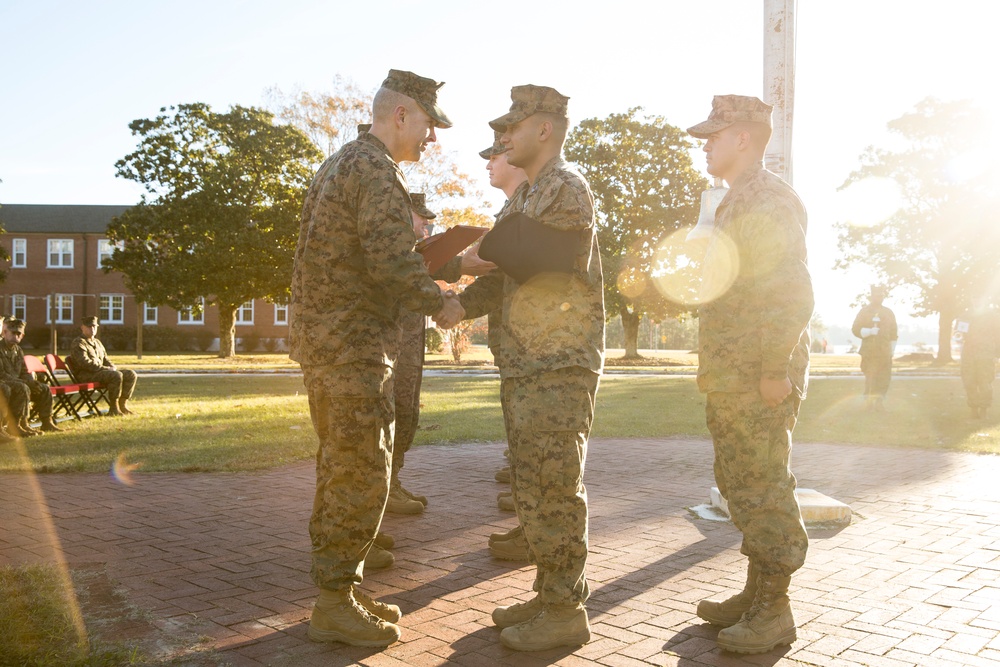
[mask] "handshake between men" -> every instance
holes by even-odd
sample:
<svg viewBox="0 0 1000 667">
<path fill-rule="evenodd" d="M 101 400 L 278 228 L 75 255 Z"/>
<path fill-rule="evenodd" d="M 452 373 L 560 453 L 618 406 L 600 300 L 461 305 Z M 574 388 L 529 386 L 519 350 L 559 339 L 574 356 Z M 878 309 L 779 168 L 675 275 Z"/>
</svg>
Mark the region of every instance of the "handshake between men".
<svg viewBox="0 0 1000 667">
<path fill-rule="evenodd" d="M 444 304 L 440 311 L 432 317 L 437 326 L 444 329 L 449 329 L 454 327 L 464 319 L 465 311 L 456 293 L 449 289 L 442 289 L 442 295 L 444 299 Z"/>
</svg>

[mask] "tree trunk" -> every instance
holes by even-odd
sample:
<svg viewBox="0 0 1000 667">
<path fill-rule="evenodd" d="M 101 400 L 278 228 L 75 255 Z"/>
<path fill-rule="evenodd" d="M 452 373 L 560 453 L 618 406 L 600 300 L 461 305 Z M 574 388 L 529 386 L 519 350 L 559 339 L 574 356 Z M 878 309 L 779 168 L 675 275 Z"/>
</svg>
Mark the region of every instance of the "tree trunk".
<svg viewBox="0 0 1000 667">
<path fill-rule="evenodd" d="M 948 310 L 942 310 L 939 314 L 938 353 L 933 365 L 944 365 L 954 361 L 951 352 L 952 324 L 955 319 L 955 313 L 950 309 Z"/>
<path fill-rule="evenodd" d="M 629 359 L 641 358 L 637 350 L 637 342 L 639 326 L 641 315 L 636 312 L 630 313 L 627 308 L 623 307 L 620 311 L 620 315 L 624 331 L 625 351 L 624 358 Z"/>
<path fill-rule="evenodd" d="M 235 356 L 235 323 L 236 307 L 229 307 L 218 304 L 220 340 L 218 358 L 231 358 Z"/>
</svg>

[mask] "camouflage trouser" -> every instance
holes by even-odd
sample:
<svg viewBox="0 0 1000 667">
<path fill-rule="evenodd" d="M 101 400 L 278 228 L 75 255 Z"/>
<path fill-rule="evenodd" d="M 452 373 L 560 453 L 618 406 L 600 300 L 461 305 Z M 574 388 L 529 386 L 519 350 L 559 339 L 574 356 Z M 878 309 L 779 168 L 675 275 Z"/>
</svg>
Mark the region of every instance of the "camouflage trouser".
<svg viewBox="0 0 1000 667">
<path fill-rule="evenodd" d="M 892 371 L 892 354 L 890 349 L 884 352 L 870 353 L 862 356 L 860 367 L 865 377 L 865 396 L 886 396 L 889 387 Z"/>
<path fill-rule="evenodd" d="M 403 466 L 405 453 L 410 449 L 418 426 L 419 418 L 420 395 L 425 345 L 425 317 L 421 314 L 403 310 L 400 316 L 401 342 L 395 373 L 395 434 L 393 444 L 393 471 L 398 472 Z"/>
<path fill-rule="evenodd" d="M 81 382 L 101 382 L 106 388 L 108 398 L 115 409 L 119 400 L 129 400 L 133 394 L 137 378 L 136 373 L 131 370 L 119 370 L 104 369 L 85 375 L 86 379 L 79 378 Z"/>
<path fill-rule="evenodd" d="M 582 604 L 590 595 L 585 573 L 588 547 L 588 518 L 587 497 L 583 479 L 588 437 L 592 422 L 599 375 L 582 368 L 566 368 L 533 376 L 504 379 L 501 386 L 510 453 L 512 490 L 518 518 L 528 544 L 530 558 L 537 568 L 534 589 L 547 604 Z"/>
<path fill-rule="evenodd" d="M 758 392 L 737 393 L 711 392 L 707 398 L 706 412 L 708 428 L 713 438 L 715 456 L 714 467 L 716 481 L 720 491 L 727 500 L 732 521 L 743 534 L 741 552 L 756 562 L 764 574 L 788 576 L 801 567 L 804 562 L 808 545 L 808 538 L 795 495 L 796 480 L 790 468 L 791 436 L 797 417 L 800 400 L 792 395 L 776 408 L 769 408 L 763 402 Z"/>
<path fill-rule="evenodd" d="M 0 393 L 2 393 L 4 402 L 4 417 L 7 421 L 7 425 L 17 425 L 23 418 L 25 421 L 28 417 L 28 412 L 30 396 L 30 391 L 28 387 L 25 383 L 11 380 L 0 383 Z"/>
<path fill-rule="evenodd" d="M 973 408 L 988 408 L 992 405 L 993 391 L 992 386 L 996 373 L 996 363 L 991 357 L 987 359 L 963 361 L 961 367 L 961 376 L 967 396 L 968 405 Z"/>
<path fill-rule="evenodd" d="M 311 416 L 319 441 L 316 459 L 316 488 L 309 528 L 312 546 L 312 579 L 321 589 L 340 590 L 362 582 L 363 562 L 379 529 L 388 497 L 392 447 L 393 401 L 393 373 L 391 368 L 378 364 L 353 363 L 333 366 L 303 366 L 304 382 L 307 389 Z"/>
<path fill-rule="evenodd" d="M 51 419 L 52 411 L 52 396 L 49 385 L 33 380 L 11 380 L 4 383 L 10 388 L 10 395 L 8 400 L 11 417 L 16 420 L 29 417 L 29 401 L 34 407 L 39 416 L 43 420 Z"/>
</svg>

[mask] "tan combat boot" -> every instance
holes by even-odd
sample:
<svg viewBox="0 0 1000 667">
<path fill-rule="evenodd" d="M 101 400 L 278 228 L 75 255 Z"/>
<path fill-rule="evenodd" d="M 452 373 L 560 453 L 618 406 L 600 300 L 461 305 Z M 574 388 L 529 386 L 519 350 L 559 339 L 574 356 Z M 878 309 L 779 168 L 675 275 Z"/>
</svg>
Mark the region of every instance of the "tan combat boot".
<svg viewBox="0 0 1000 667">
<path fill-rule="evenodd" d="M 498 508 L 503 511 L 516 512 L 513 497 L 511 492 L 501 492 L 498 496 L 497 500 Z"/>
<path fill-rule="evenodd" d="M 406 494 L 397 480 L 391 483 L 386 509 L 387 512 L 394 514 L 413 515 L 422 513 L 425 508 L 423 504 Z"/>
<path fill-rule="evenodd" d="M 753 604 L 738 623 L 720 631 L 717 640 L 718 646 L 724 650 L 744 654 L 755 654 L 768 652 L 776 646 L 790 644 L 797 639 L 796 628 L 787 592 L 791 577 L 783 576 L 769 576 L 761 574 L 758 578 L 757 592 Z"/>
<path fill-rule="evenodd" d="M 518 525 L 508 531 L 500 533 L 492 533 L 489 538 L 489 543 L 491 544 L 495 542 L 509 540 L 523 534 L 523 531 L 520 525 Z"/>
<path fill-rule="evenodd" d="M 495 473 L 495 481 L 503 483 L 510 483 L 510 466 L 508 465 L 500 469 Z"/>
<path fill-rule="evenodd" d="M 47 419 L 43 419 L 41 423 L 41 430 L 45 432 L 60 432 L 64 430 L 56 425 L 50 415 Z"/>
<path fill-rule="evenodd" d="M 392 623 L 398 623 L 402 617 L 402 613 L 399 606 L 385 603 L 375 600 L 355 587 L 352 590 L 355 601 L 370 613 L 385 621 Z"/>
<path fill-rule="evenodd" d="M 389 551 L 382 548 L 376 544 L 373 544 L 368 553 L 364 561 L 364 570 L 375 570 L 388 568 L 394 564 L 394 555 Z"/>
<path fill-rule="evenodd" d="M 511 649 L 521 651 L 540 651 L 563 646 L 579 646 L 590 641 L 591 635 L 587 611 L 582 605 L 546 605 L 541 612 L 526 622 L 506 628 L 501 632 L 501 643 Z"/>
<path fill-rule="evenodd" d="M 355 646 L 386 647 L 399 639 L 400 635 L 399 627 L 372 614 L 356 602 L 350 589 L 336 591 L 321 590 L 311 616 L 308 635 L 311 640 L 319 642 L 339 642 Z"/>
<path fill-rule="evenodd" d="M 495 557 L 502 560 L 515 561 L 529 561 L 527 540 L 522 532 L 511 539 L 496 541 L 489 544 L 489 552 Z"/>
<path fill-rule="evenodd" d="M 386 550 L 391 550 L 394 545 L 394 539 L 389 535 L 379 532 L 376 536 L 374 540 L 374 544 Z"/>
<path fill-rule="evenodd" d="M 510 627 L 530 620 L 541 612 L 543 608 L 540 598 L 537 594 L 532 599 L 526 602 L 516 603 L 512 605 L 497 607 L 492 613 L 492 620 L 497 627 L 502 629 Z"/>
<path fill-rule="evenodd" d="M 749 562 L 746 583 L 744 589 L 739 593 L 723 601 L 711 600 L 702 600 L 697 607 L 697 615 L 704 620 L 714 625 L 725 627 L 729 627 L 739 622 L 743 614 L 750 609 L 756 594 L 757 586 L 756 582 L 759 574 L 759 569 L 751 558 Z"/>
</svg>

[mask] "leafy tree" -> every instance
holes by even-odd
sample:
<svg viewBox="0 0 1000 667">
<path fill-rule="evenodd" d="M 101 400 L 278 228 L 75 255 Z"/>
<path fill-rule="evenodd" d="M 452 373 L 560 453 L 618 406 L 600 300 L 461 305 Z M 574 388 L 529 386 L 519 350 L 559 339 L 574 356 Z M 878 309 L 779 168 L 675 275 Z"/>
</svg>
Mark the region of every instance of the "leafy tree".
<svg viewBox="0 0 1000 667">
<path fill-rule="evenodd" d="M 276 125 L 272 114 L 259 108 L 234 106 L 226 113 L 214 113 L 207 104 L 195 103 L 163 108 L 157 118 L 134 120 L 129 127 L 141 139 L 136 150 L 115 163 L 118 176 L 141 183 L 147 191 L 139 204 L 114 220 L 108 229 L 109 238 L 123 245 L 111 257 L 107 268 L 122 272 L 129 287 L 141 301 L 180 309 L 197 306 L 200 296 L 218 307 L 220 324 L 220 357 L 234 357 L 235 315 L 240 305 L 257 297 L 279 302 L 288 299 L 301 204 L 320 151 L 299 130 L 286 125 Z"/>
<path fill-rule="evenodd" d="M 985 112 L 967 101 L 945 102 L 927 97 L 912 111 L 888 123 L 888 127 L 898 140 L 891 149 L 869 146 L 861 156 L 861 166 L 849 175 L 841 189 L 871 178 L 889 179 L 899 187 L 901 207 L 888 217 L 867 227 L 840 222 L 839 248 L 842 253 L 835 266 L 846 270 L 857 264 L 868 265 L 887 286 L 906 285 L 916 288 L 915 312 L 919 315 L 938 314 L 939 341 L 937 363 L 952 362 L 950 339 L 953 320 L 979 296 L 999 302 L 1000 230 L 996 220 L 999 203 L 995 188 L 998 172 L 995 147 L 984 143 L 984 136 L 994 123 Z"/>
<path fill-rule="evenodd" d="M 10 256 L 6 249 L 0 246 L 0 262 L 5 263 L 10 260 Z M 4 282 L 7 276 L 7 268 L 0 268 L 0 283 Z M 0 212 L 0 236 L 6 233 L 5 229 L 2 222 L 2 212 Z M 0 179 L 0 183 L 2 183 L 2 179 Z"/>
<path fill-rule="evenodd" d="M 700 196 L 708 181 L 693 168 L 689 149 L 693 146 L 686 134 L 659 116 L 642 116 L 640 106 L 625 113 L 613 114 L 604 119 L 586 119 L 571 131 L 565 147 L 566 156 L 577 164 L 588 179 L 596 200 L 599 241 L 605 280 L 605 301 L 608 315 L 620 315 L 625 333 L 625 358 L 638 357 L 637 340 L 640 320 L 644 315 L 655 320 L 677 317 L 689 312 L 689 306 L 670 299 L 656 289 L 653 277 L 662 266 L 661 245 L 672 233 L 695 225 L 699 211 Z"/>
<path fill-rule="evenodd" d="M 328 156 L 356 137 L 358 124 L 371 123 L 371 110 L 374 93 L 365 93 L 355 82 L 336 75 L 332 91 L 316 93 L 298 90 L 288 95 L 275 86 L 265 90 L 265 100 L 278 118 L 302 130 L 317 146 L 324 147 Z M 411 191 L 424 192 L 432 209 L 443 201 L 454 198 L 480 199 L 483 194 L 475 188 L 473 179 L 459 169 L 451 154 L 443 150 L 439 143 L 431 143 L 418 162 L 405 163 L 401 165 Z"/>
</svg>

